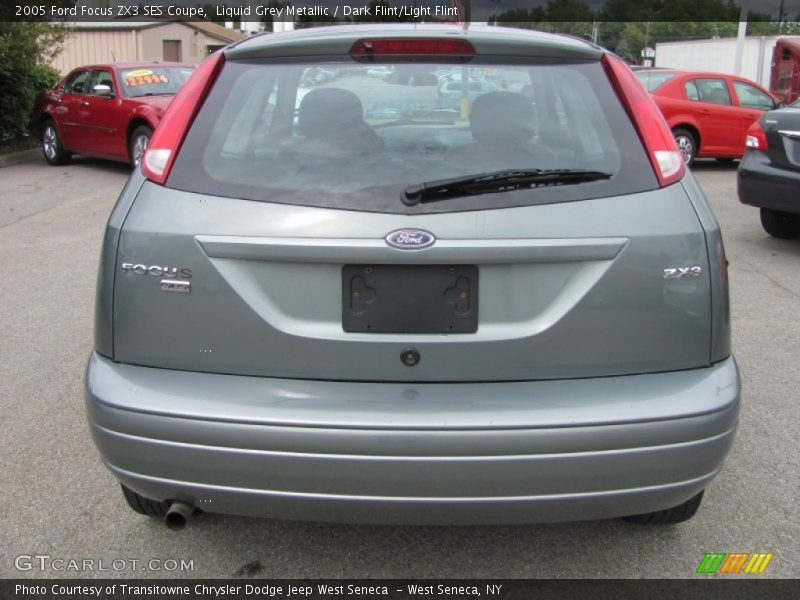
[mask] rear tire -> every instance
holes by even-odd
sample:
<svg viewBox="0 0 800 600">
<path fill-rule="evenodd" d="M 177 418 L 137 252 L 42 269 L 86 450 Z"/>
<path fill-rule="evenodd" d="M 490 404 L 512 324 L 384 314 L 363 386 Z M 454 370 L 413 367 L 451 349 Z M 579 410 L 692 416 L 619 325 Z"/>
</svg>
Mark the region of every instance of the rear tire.
<svg viewBox="0 0 800 600">
<path fill-rule="evenodd" d="M 624 517 L 625 520 L 633 523 L 645 525 L 662 525 L 679 523 L 691 519 L 696 513 L 701 503 L 704 491 L 700 493 L 678 506 L 663 510 L 649 513 Z"/>
<path fill-rule="evenodd" d="M 122 491 L 125 499 L 129 507 L 134 511 L 140 514 L 161 519 L 163 520 L 171 503 L 167 501 L 160 502 L 143 497 L 132 490 L 121 484 Z"/>
<path fill-rule="evenodd" d="M 131 136 L 129 150 L 130 161 L 134 168 L 138 167 L 151 138 L 153 131 L 149 126 L 143 125 L 136 128 Z"/>
<path fill-rule="evenodd" d="M 800 215 L 764 208 L 760 208 L 760 218 L 763 229 L 770 235 L 776 238 L 783 239 L 792 239 L 800 236 Z"/>
<path fill-rule="evenodd" d="M 48 164 L 56 166 L 69 163 L 72 154 L 65 150 L 59 136 L 58 131 L 54 123 L 51 119 L 47 119 L 42 122 L 41 129 L 41 145 L 44 156 Z"/>
<path fill-rule="evenodd" d="M 690 168 L 693 164 L 697 154 L 698 143 L 693 134 L 685 128 L 677 128 L 673 130 L 674 138 L 683 157 L 686 166 Z"/>
</svg>

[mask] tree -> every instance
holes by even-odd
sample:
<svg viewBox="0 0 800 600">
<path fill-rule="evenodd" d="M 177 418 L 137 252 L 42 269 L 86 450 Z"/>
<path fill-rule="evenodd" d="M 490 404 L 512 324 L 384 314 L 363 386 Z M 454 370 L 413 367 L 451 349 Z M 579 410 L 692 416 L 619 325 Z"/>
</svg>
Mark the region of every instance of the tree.
<svg viewBox="0 0 800 600">
<path fill-rule="evenodd" d="M 355 17 L 353 22 L 360 23 L 385 22 L 412 22 L 416 20 L 412 17 L 407 15 L 397 16 L 385 12 L 378 15 L 377 7 L 391 8 L 392 6 L 388 0 L 372 0 L 369 5 L 370 13 L 371 16 L 364 15 Z"/>
<path fill-rule="evenodd" d="M 24 135 L 27 131 L 35 97 L 38 92 L 55 84 L 59 75 L 51 68 L 45 65 L 61 50 L 60 45 L 67 31 L 59 25 L 40 22 L 18 22 L 2 21 L 0 25 L 0 141 Z"/>
<path fill-rule="evenodd" d="M 208 20 L 212 22 L 217 24 L 224 25 L 226 18 L 225 16 L 217 16 L 216 11 L 217 5 L 209 3 L 202 4 L 197 4 L 196 7 L 205 9 L 205 14 L 208 15 Z"/>
<path fill-rule="evenodd" d="M 284 9 L 290 5 L 288 0 L 280 1 L 282 0 L 269 0 L 266 7 L 277 9 Z M 264 23 L 266 31 L 273 31 L 274 27 L 273 23 L 274 21 L 273 17 L 271 13 L 267 13 L 259 19 Z"/>
</svg>

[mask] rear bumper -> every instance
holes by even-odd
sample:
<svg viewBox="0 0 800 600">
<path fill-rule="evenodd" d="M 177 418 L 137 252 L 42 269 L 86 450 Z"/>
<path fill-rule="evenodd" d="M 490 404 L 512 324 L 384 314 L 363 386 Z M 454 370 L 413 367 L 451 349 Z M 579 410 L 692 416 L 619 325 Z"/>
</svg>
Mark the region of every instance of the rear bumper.
<svg viewBox="0 0 800 600">
<path fill-rule="evenodd" d="M 126 486 L 151 499 L 182 499 L 210 512 L 322 521 L 430 524 L 475 524 L 583 520 L 649 512 L 678 505 L 703 489 L 718 472 L 735 434 L 739 404 L 739 378 L 733 357 L 706 369 L 625 377 L 537 382 L 468 384 L 392 384 L 320 382 L 180 372 L 117 364 L 93 353 L 86 373 L 86 406 L 91 431 L 105 463 Z"/>
<path fill-rule="evenodd" d="M 739 199 L 744 204 L 792 213 L 800 214 L 800 170 L 796 171 L 778 168 L 771 165 L 767 156 L 762 152 L 747 151 L 741 163 L 737 175 L 737 187 Z"/>
</svg>

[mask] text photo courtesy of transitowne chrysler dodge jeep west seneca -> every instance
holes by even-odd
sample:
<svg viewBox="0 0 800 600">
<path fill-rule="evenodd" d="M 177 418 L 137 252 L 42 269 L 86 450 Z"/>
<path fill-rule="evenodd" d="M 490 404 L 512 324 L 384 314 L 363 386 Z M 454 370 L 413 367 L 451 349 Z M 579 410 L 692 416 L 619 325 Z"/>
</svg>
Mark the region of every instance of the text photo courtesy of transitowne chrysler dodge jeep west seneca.
<svg viewBox="0 0 800 600">
<path fill-rule="evenodd" d="M 86 373 L 86 403 L 91 432 L 105 464 L 118 478 L 130 507 L 180 528 L 195 511 L 319 521 L 424 524 L 494 524 L 628 517 L 640 523 L 674 523 L 691 518 L 729 450 L 737 425 L 740 386 L 730 347 L 727 268 L 719 227 L 651 97 L 623 61 L 595 45 L 568 37 L 491 27 L 372 26 L 322 28 L 253 37 L 214 53 L 196 69 L 174 100 L 110 216 L 103 246 L 97 298 L 95 344 Z M 441 83 L 492 81 L 447 108 L 436 104 Z M 369 112 L 400 99 L 420 108 L 413 113 Z"/>
</svg>

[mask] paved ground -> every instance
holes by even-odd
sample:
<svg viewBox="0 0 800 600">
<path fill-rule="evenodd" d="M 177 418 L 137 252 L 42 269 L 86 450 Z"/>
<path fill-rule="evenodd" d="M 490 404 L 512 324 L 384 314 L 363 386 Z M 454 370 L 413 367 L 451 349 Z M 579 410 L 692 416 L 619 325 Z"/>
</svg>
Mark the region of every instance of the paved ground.
<svg viewBox="0 0 800 600">
<path fill-rule="evenodd" d="M 76 575 L 51 571 L 19 573 L 14 566 L 15 556 L 41 554 L 59 558 L 102 559 L 107 568 L 113 559 L 193 559 L 195 577 L 223 577 L 237 574 L 276 577 L 691 577 L 705 551 L 763 551 L 777 554 L 764 576 L 800 577 L 800 450 L 796 441 L 800 410 L 797 375 L 800 339 L 800 241 L 775 241 L 761 231 L 755 210 L 741 206 L 735 198 L 735 171 L 712 162 L 695 170 L 723 226 L 731 268 L 735 352 L 742 368 L 745 398 L 739 434 L 723 473 L 710 487 L 699 515 L 688 524 L 663 528 L 643 528 L 616 521 L 517 527 L 449 528 L 363 527 L 285 522 L 206 515 L 178 534 L 126 509 L 113 478 L 101 466 L 85 425 L 82 401 L 82 371 L 91 346 L 92 310 L 98 251 L 105 220 L 128 173 L 126 166 L 88 160 L 57 169 L 37 162 L 0 169 L 0 423 L 3 427 L 0 478 L 0 577 Z M 125 570 L 123 576 L 181 575 Z"/>
</svg>

